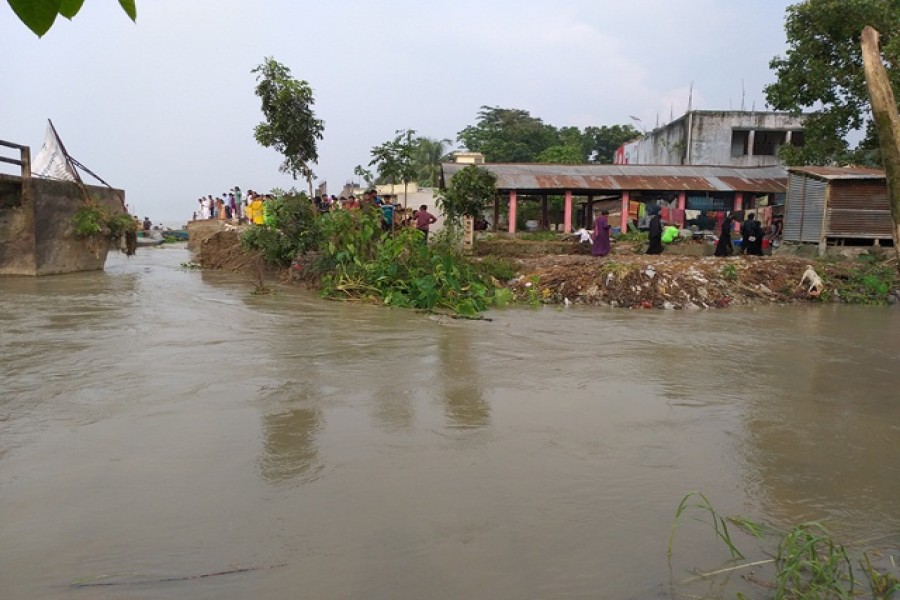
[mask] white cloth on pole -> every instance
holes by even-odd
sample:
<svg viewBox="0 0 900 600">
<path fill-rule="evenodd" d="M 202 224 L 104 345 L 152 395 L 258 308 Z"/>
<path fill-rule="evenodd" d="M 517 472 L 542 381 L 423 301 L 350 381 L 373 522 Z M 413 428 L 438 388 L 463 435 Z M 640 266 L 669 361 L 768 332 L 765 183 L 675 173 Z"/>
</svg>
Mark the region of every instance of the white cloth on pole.
<svg viewBox="0 0 900 600">
<path fill-rule="evenodd" d="M 44 141 L 39 152 L 32 161 L 32 175 L 37 177 L 61 180 L 76 181 L 75 174 L 52 129 L 48 123 Z"/>
</svg>

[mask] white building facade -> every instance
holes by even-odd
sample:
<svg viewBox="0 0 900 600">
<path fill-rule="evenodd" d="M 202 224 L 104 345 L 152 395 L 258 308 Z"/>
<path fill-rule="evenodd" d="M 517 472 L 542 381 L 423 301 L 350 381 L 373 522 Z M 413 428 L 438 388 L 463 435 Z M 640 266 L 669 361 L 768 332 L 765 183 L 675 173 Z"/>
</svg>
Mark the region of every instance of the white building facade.
<svg viewBox="0 0 900 600">
<path fill-rule="evenodd" d="M 803 126 L 804 115 L 778 112 L 734 111 L 691 111 L 675 121 L 646 133 L 640 138 L 627 143 L 617 149 L 614 164 L 657 165 L 703 165 L 749 167 L 779 165 L 778 150 L 785 145 L 802 146 L 805 142 Z"/>
</svg>

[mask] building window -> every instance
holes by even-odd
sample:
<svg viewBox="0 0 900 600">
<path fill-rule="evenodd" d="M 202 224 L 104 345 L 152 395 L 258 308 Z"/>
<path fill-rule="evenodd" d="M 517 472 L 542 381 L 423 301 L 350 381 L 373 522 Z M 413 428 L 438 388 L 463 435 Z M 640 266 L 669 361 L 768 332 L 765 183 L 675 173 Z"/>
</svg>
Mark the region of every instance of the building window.
<svg viewBox="0 0 900 600">
<path fill-rule="evenodd" d="M 803 130 L 796 130 L 791 132 L 791 145 L 797 147 L 803 147 L 805 144 L 805 134 Z"/>
<path fill-rule="evenodd" d="M 733 130 L 732 134 L 731 149 L 731 157 L 737 157 L 744 156 L 748 154 L 749 135 L 751 131 L 747 130 Z"/>
<path fill-rule="evenodd" d="M 762 131 L 756 130 L 753 148 L 753 154 L 757 156 L 775 156 L 779 147 L 785 144 L 786 136 L 786 131 Z"/>
</svg>

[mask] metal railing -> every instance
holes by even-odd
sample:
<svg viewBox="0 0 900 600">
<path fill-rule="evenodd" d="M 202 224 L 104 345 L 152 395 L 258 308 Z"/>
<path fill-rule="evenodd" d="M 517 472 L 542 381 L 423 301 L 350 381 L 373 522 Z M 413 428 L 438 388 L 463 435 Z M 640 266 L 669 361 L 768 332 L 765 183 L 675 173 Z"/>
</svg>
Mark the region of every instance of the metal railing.
<svg viewBox="0 0 900 600">
<path fill-rule="evenodd" d="M 11 148 L 19 151 L 20 155 L 20 160 L 0 156 L 0 162 L 16 165 L 21 167 L 21 176 L 23 180 L 27 180 L 31 178 L 31 153 L 29 147 L 2 140 L 0 140 L 0 146 Z"/>
</svg>

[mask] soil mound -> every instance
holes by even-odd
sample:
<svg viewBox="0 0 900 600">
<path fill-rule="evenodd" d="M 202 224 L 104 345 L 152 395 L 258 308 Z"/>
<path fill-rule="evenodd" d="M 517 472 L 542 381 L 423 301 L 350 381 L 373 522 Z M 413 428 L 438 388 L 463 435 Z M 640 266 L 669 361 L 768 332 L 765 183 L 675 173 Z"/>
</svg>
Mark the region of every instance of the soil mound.
<svg viewBox="0 0 900 600">
<path fill-rule="evenodd" d="M 259 252 L 249 252 L 244 250 L 240 242 L 240 236 L 238 230 L 226 230 L 217 232 L 201 241 L 198 258 L 201 268 L 212 270 L 221 270 L 254 274 L 265 270 L 265 264 Z"/>
</svg>

